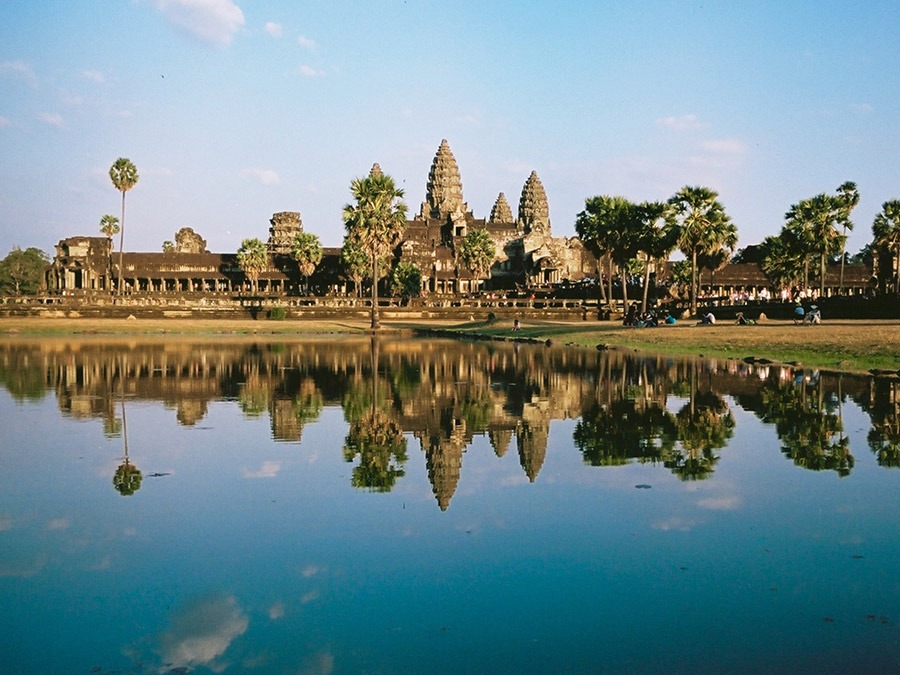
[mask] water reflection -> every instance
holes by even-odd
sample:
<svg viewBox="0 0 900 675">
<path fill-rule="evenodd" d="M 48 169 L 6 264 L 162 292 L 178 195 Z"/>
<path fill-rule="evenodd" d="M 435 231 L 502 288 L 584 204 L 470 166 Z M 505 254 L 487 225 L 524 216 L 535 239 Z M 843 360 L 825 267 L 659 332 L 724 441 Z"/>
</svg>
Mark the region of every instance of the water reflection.
<svg viewBox="0 0 900 675">
<path fill-rule="evenodd" d="M 247 419 L 267 416 L 276 442 L 299 442 L 305 426 L 315 422 L 327 406 L 341 406 L 348 427 L 343 446 L 343 459 L 353 464 L 351 485 L 376 492 L 390 491 L 405 474 L 409 438 L 418 442 L 438 506 L 446 510 L 460 480 L 464 454 L 476 435 L 487 436 L 496 455 L 502 458 L 514 442 L 522 470 L 531 483 L 537 480 L 546 457 L 550 421 L 577 419 L 572 439 L 588 466 L 603 467 L 638 462 L 660 463 L 683 480 L 701 480 L 712 475 L 736 425 L 729 399 L 775 427 L 785 456 L 799 467 L 848 475 L 855 464 L 840 411 L 849 396 L 872 416 L 869 445 L 882 467 L 898 467 L 900 416 L 896 381 L 804 371 L 758 363 L 639 357 L 627 352 L 442 341 L 391 341 L 356 339 L 285 342 L 146 341 L 8 341 L 0 351 L 0 381 L 18 402 L 39 400 L 49 390 L 55 393 L 61 413 L 77 419 L 102 419 L 106 435 L 123 437 L 124 457 L 113 480 L 121 495 L 132 495 L 140 488 L 142 475 L 128 454 L 127 407 L 139 401 L 159 401 L 173 411 L 178 425 L 201 425 L 214 401 L 234 401 Z"/>
</svg>

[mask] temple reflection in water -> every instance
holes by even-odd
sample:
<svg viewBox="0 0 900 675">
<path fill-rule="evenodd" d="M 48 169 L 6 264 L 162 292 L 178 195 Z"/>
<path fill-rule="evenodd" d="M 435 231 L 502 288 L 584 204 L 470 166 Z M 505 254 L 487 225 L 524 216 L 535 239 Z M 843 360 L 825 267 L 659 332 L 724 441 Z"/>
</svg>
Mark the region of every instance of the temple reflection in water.
<svg viewBox="0 0 900 675">
<path fill-rule="evenodd" d="M 131 401 L 157 401 L 173 411 L 178 425 L 201 425 L 213 401 L 233 401 L 247 417 L 268 416 L 274 441 L 299 442 L 305 426 L 315 422 L 326 407 L 341 407 L 348 427 L 342 446 L 345 460 L 354 464 L 352 485 L 374 491 L 388 491 L 402 478 L 412 445 L 419 444 L 438 506 L 446 511 L 459 483 L 465 453 L 477 435 L 485 435 L 498 458 L 515 448 L 520 466 L 530 482 L 537 481 L 546 457 L 551 420 L 574 420 L 574 444 L 588 466 L 603 467 L 635 462 L 660 463 L 684 480 L 704 479 L 714 472 L 720 453 L 726 448 L 735 424 L 731 406 L 736 405 L 775 427 L 785 456 L 798 466 L 848 475 L 855 463 L 841 417 L 842 403 L 850 398 L 872 417 L 868 444 L 881 466 L 899 466 L 900 435 L 898 381 L 805 371 L 769 364 L 638 356 L 630 352 L 498 343 L 352 338 L 287 341 L 200 339 L 100 339 L 7 341 L 0 349 L 0 381 L 18 401 L 41 398 L 53 390 L 64 416 L 102 420 L 107 435 L 127 437 L 126 410 Z M 140 473 L 126 455 L 115 481 L 122 494 L 131 494 L 140 487 Z"/>
</svg>

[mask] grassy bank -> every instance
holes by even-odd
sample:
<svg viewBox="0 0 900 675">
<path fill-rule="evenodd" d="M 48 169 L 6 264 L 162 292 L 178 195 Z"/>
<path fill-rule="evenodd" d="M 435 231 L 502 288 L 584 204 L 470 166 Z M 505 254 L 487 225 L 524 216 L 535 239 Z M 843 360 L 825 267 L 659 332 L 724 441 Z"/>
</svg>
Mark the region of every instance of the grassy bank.
<svg viewBox="0 0 900 675">
<path fill-rule="evenodd" d="M 900 321 L 848 321 L 828 321 L 816 326 L 795 325 L 785 321 L 771 321 L 751 326 L 724 324 L 701 326 L 690 323 L 652 328 L 634 328 L 611 322 L 586 322 L 578 324 L 523 323 L 521 331 L 513 332 L 511 322 L 475 323 L 457 326 L 454 332 L 503 337 L 523 337 L 560 343 L 595 347 L 601 345 L 667 354 L 740 358 L 752 357 L 827 369 L 857 372 L 900 369 Z"/>
<path fill-rule="evenodd" d="M 835 320 L 816 326 L 796 326 L 791 322 L 772 320 L 752 327 L 721 323 L 713 326 L 698 326 L 685 322 L 678 325 L 639 329 L 622 326 L 618 323 L 589 321 L 572 323 L 525 321 L 520 331 L 513 332 L 511 321 L 457 323 L 453 322 L 383 322 L 387 334 L 426 328 L 438 328 L 456 335 L 476 335 L 503 338 L 524 337 L 542 341 L 591 347 L 600 345 L 676 355 L 765 358 L 773 361 L 798 363 L 811 367 L 857 372 L 900 369 L 900 320 L 868 321 Z M 364 335 L 368 330 L 368 321 L 310 321 L 139 319 L 2 318 L 0 322 L 0 339 L 18 336 L 139 335 L 242 336 Z"/>
</svg>

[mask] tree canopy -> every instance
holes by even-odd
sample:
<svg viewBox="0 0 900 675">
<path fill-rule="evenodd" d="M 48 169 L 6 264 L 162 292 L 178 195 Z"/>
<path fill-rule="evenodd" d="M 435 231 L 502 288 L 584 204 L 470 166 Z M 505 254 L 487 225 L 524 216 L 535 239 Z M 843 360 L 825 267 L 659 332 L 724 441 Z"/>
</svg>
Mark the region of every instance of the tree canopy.
<svg viewBox="0 0 900 675">
<path fill-rule="evenodd" d="M 250 282 L 252 291 L 256 293 L 258 286 L 258 278 L 261 272 L 267 268 L 268 264 L 268 254 L 266 246 L 264 242 L 257 238 L 243 239 L 241 245 L 237 252 L 237 260 L 239 265 Z"/>
<path fill-rule="evenodd" d="M 44 270 L 49 263 L 48 257 L 42 250 L 32 247 L 23 250 L 16 246 L 0 262 L 0 292 L 13 295 L 36 294 L 40 289 Z"/>
</svg>

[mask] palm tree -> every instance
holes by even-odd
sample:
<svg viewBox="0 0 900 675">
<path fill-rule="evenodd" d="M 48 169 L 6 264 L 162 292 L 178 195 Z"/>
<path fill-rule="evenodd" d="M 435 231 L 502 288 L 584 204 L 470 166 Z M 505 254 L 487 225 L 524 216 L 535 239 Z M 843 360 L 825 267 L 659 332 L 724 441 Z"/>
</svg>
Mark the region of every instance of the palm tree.
<svg viewBox="0 0 900 675">
<path fill-rule="evenodd" d="M 346 274 L 354 283 L 356 297 L 359 298 L 361 294 L 361 283 L 366 274 L 369 263 L 368 255 L 356 244 L 355 240 L 347 235 L 345 235 L 340 257 L 341 262 Z"/>
<path fill-rule="evenodd" d="M 481 229 L 472 229 L 465 235 L 460 246 L 460 258 L 463 263 L 475 276 L 478 281 L 490 275 L 490 269 L 496 253 L 496 246 L 488 231 Z"/>
<path fill-rule="evenodd" d="M 759 246 L 761 253 L 760 269 L 773 285 L 780 288 L 789 288 L 800 282 L 803 274 L 803 267 L 802 254 L 796 249 L 791 238 L 783 232 L 781 236 L 771 236 L 764 239 Z"/>
<path fill-rule="evenodd" d="M 258 289 L 258 275 L 268 267 L 268 254 L 265 243 L 257 238 L 243 239 L 237 253 L 237 260 L 239 265 L 249 280 L 251 285 L 251 292 L 256 293 Z"/>
<path fill-rule="evenodd" d="M 106 214 L 102 216 L 100 223 L 100 231 L 111 241 L 112 237 L 120 231 L 119 222 L 119 218 L 113 215 Z"/>
<path fill-rule="evenodd" d="M 667 201 L 674 210 L 677 233 L 678 248 L 691 260 L 691 313 L 695 315 L 697 310 L 698 284 L 698 256 L 724 250 L 734 250 L 737 243 L 737 234 L 736 229 L 718 199 L 718 193 L 708 188 L 685 186 Z"/>
<path fill-rule="evenodd" d="M 841 256 L 840 281 L 840 291 L 843 296 L 844 292 L 844 268 L 846 253 L 846 242 L 847 238 L 846 234 L 848 229 L 852 231 L 853 227 L 853 223 L 850 219 L 850 213 L 858 204 L 860 196 L 856 184 L 851 181 L 846 181 L 837 189 L 838 211 L 838 221 L 842 227 L 843 238 Z"/>
<path fill-rule="evenodd" d="M 311 233 L 301 232 L 296 235 L 292 244 L 291 253 L 292 257 L 297 262 L 300 273 L 305 277 L 305 284 L 307 295 L 309 292 L 309 276 L 314 272 L 316 267 L 323 257 L 322 247 L 318 236 Z"/>
<path fill-rule="evenodd" d="M 638 251 L 644 254 L 644 276 L 642 306 L 642 313 L 647 311 L 649 285 L 651 268 L 656 261 L 667 259 L 677 243 L 675 237 L 674 220 L 671 209 L 668 204 L 661 202 L 643 202 L 636 207 L 636 212 L 640 225 L 638 240 Z"/>
<path fill-rule="evenodd" d="M 383 174 L 379 166 L 375 163 L 368 177 L 353 179 L 350 188 L 356 204 L 346 204 L 343 210 L 343 218 L 348 236 L 370 256 L 372 284 L 371 330 L 379 330 L 378 296 L 379 259 L 389 254 L 401 239 L 406 223 L 407 205 L 401 201 L 405 191 L 396 186 L 394 180 L 390 176 Z"/>
<path fill-rule="evenodd" d="M 139 180 L 139 176 L 136 167 L 129 159 L 120 157 L 113 164 L 109 171 L 109 175 L 114 186 L 122 195 L 119 262 L 118 277 L 118 295 L 123 293 L 123 261 L 125 218 L 125 193 L 134 187 Z"/>
<path fill-rule="evenodd" d="M 841 205 L 840 199 L 823 193 L 801 201 L 791 207 L 785 215 L 787 229 L 795 231 L 808 253 L 819 258 L 819 296 L 824 296 L 827 259 L 843 247 L 846 237 L 840 234 L 835 227 Z"/>
<path fill-rule="evenodd" d="M 622 278 L 624 303 L 627 307 L 627 286 L 625 275 L 628 262 L 636 256 L 639 227 L 634 205 L 624 197 L 603 195 L 586 199 L 584 210 L 577 215 L 575 229 L 582 241 L 598 260 L 605 255 L 608 263 L 609 303 L 613 302 L 613 266 L 618 264 Z"/>
<path fill-rule="evenodd" d="M 875 217 L 872 228 L 875 245 L 887 249 L 892 254 L 892 264 L 894 292 L 900 295 L 900 200 L 890 200 L 883 203 L 881 211 Z"/>
</svg>

